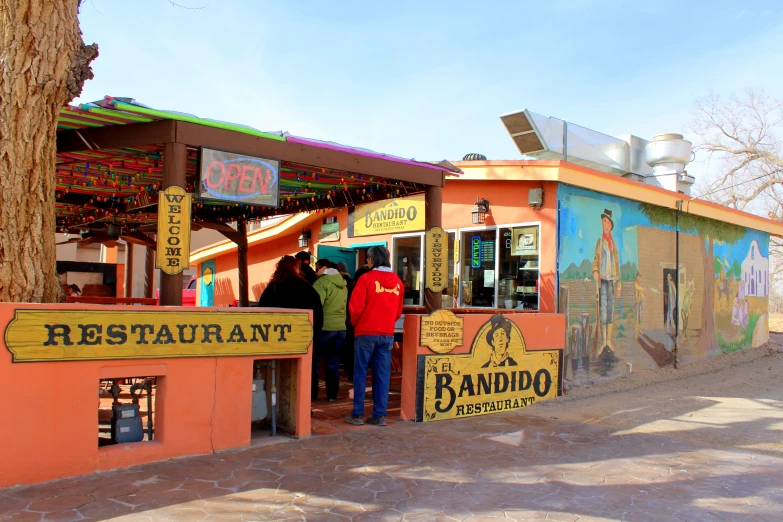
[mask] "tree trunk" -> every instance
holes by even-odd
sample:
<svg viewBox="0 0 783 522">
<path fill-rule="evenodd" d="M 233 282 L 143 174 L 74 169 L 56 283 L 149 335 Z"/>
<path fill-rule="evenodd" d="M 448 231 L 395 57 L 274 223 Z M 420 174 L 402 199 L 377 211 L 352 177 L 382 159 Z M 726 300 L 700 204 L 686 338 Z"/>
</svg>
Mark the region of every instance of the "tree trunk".
<svg viewBox="0 0 783 522">
<path fill-rule="evenodd" d="M 25 302 L 56 302 L 61 294 L 56 272 L 55 222 L 56 154 L 56 125 L 61 108 L 81 93 L 84 81 L 92 77 L 90 63 L 98 54 L 97 45 L 84 46 L 77 16 L 80 0 L 0 0 L 0 27 L 2 31 L 0 94 L 0 301 Z"/>
<path fill-rule="evenodd" d="M 704 290 L 701 327 L 697 344 L 697 353 L 703 355 L 707 354 L 717 345 L 717 341 L 715 333 L 714 314 L 715 278 L 714 245 L 712 237 L 706 236 L 708 247 L 705 244 L 704 237 L 700 237 L 700 242 L 704 272 Z"/>
</svg>

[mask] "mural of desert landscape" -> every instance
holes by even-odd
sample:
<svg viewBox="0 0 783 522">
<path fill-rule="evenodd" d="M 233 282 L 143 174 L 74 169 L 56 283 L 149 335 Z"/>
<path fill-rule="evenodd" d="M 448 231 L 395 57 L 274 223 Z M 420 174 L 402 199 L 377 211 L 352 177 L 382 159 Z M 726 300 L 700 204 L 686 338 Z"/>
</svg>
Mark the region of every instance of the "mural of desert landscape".
<svg viewBox="0 0 783 522">
<path fill-rule="evenodd" d="M 559 231 L 560 239 L 559 262 L 560 312 L 567 314 L 566 380 L 577 382 L 615 377 L 627 373 L 630 368 L 664 367 L 674 363 L 676 345 L 678 362 L 686 363 L 702 357 L 756 347 L 766 342 L 768 335 L 768 256 L 769 234 L 688 214 L 686 207 L 679 215 L 679 266 L 677 262 L 677 213 L 673 210 L 563 185 L 559 189 L 560 211 Z"/>
</svg>

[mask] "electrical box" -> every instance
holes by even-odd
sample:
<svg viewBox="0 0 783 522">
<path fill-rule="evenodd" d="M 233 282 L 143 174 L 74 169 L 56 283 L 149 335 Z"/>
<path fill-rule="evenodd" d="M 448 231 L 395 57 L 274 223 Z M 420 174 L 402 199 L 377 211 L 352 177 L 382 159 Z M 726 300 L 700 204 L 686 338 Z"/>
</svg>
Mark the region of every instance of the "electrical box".
<svg viewBox="0 0 783 522">
<path fill-rule="evenodd" d="M 532 207 L 541 207 L 543 204 L 543 189 L 539 188 L 529 189 L 529 199 L 528 204 Z"/>
<path fill-rule="evenodd" d="M 143 440 L 144 432 L 139 411 L 139 404 L 116 404 L 112 406 L 111 433 L 112 440 L 116 443 L 122 443 L 139 442 Z"/>
<path fill-rule="evenodd" d="M 252 391 L 252 399 L 251 422 L 265 419 L 267 415 L 267 403 L 265 389 L 265 380 L 262 378 L 257 378 L 253 380 Z"/>
</svg>

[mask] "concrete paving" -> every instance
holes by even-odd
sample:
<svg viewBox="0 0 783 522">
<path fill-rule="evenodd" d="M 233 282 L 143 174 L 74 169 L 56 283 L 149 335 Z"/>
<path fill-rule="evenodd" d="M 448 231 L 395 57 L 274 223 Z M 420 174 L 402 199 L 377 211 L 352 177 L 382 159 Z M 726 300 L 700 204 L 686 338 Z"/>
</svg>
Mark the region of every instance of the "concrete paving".
<svg viewBox="0 0 783 522">
<path fill-rule="evenodd" d="M 561 521 L 622 520 L 659 521 L 780 520 L 783 504 L 783 460 L 777 456 L 716 447 L 654 434 L 616 435 L 606 428 L 526 415 L 523 411 L 492 416 L 428 424 L 392 423 L 387 427 L 345 432 L 231 452 L 177 460 L 28 487 L 0 490 L 0 521 L 72 520 L 171 521 L 353 520 L 460 521 L 489 520 L 554 520 Z"/>
</svg>

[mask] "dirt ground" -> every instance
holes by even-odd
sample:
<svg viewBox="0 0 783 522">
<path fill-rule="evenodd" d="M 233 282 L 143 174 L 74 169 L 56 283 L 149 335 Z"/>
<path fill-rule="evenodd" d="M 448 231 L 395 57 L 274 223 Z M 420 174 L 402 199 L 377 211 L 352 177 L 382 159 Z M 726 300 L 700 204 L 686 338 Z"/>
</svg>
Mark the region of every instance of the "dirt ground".
<svg viewBox="0 0 783 522">
<path fill-rule="evenodd" d="M 777 456 L 783 455 L 783 333 L 771 333 L 770 343 L 756 349 L 710 357 L 675 368 L 643 370 L 603 383 L 571 389 L 562 397 L 537 404 L 525 410 L 529 415 L 591 424 L 615 430 L 617 435 L 634 434 L 658 434 L 682 440 L 710 444 L 727 448 L 756 451 Z M 769 330 L 783 331 L 783 314 L 771 317 Z"/>
</svg>

